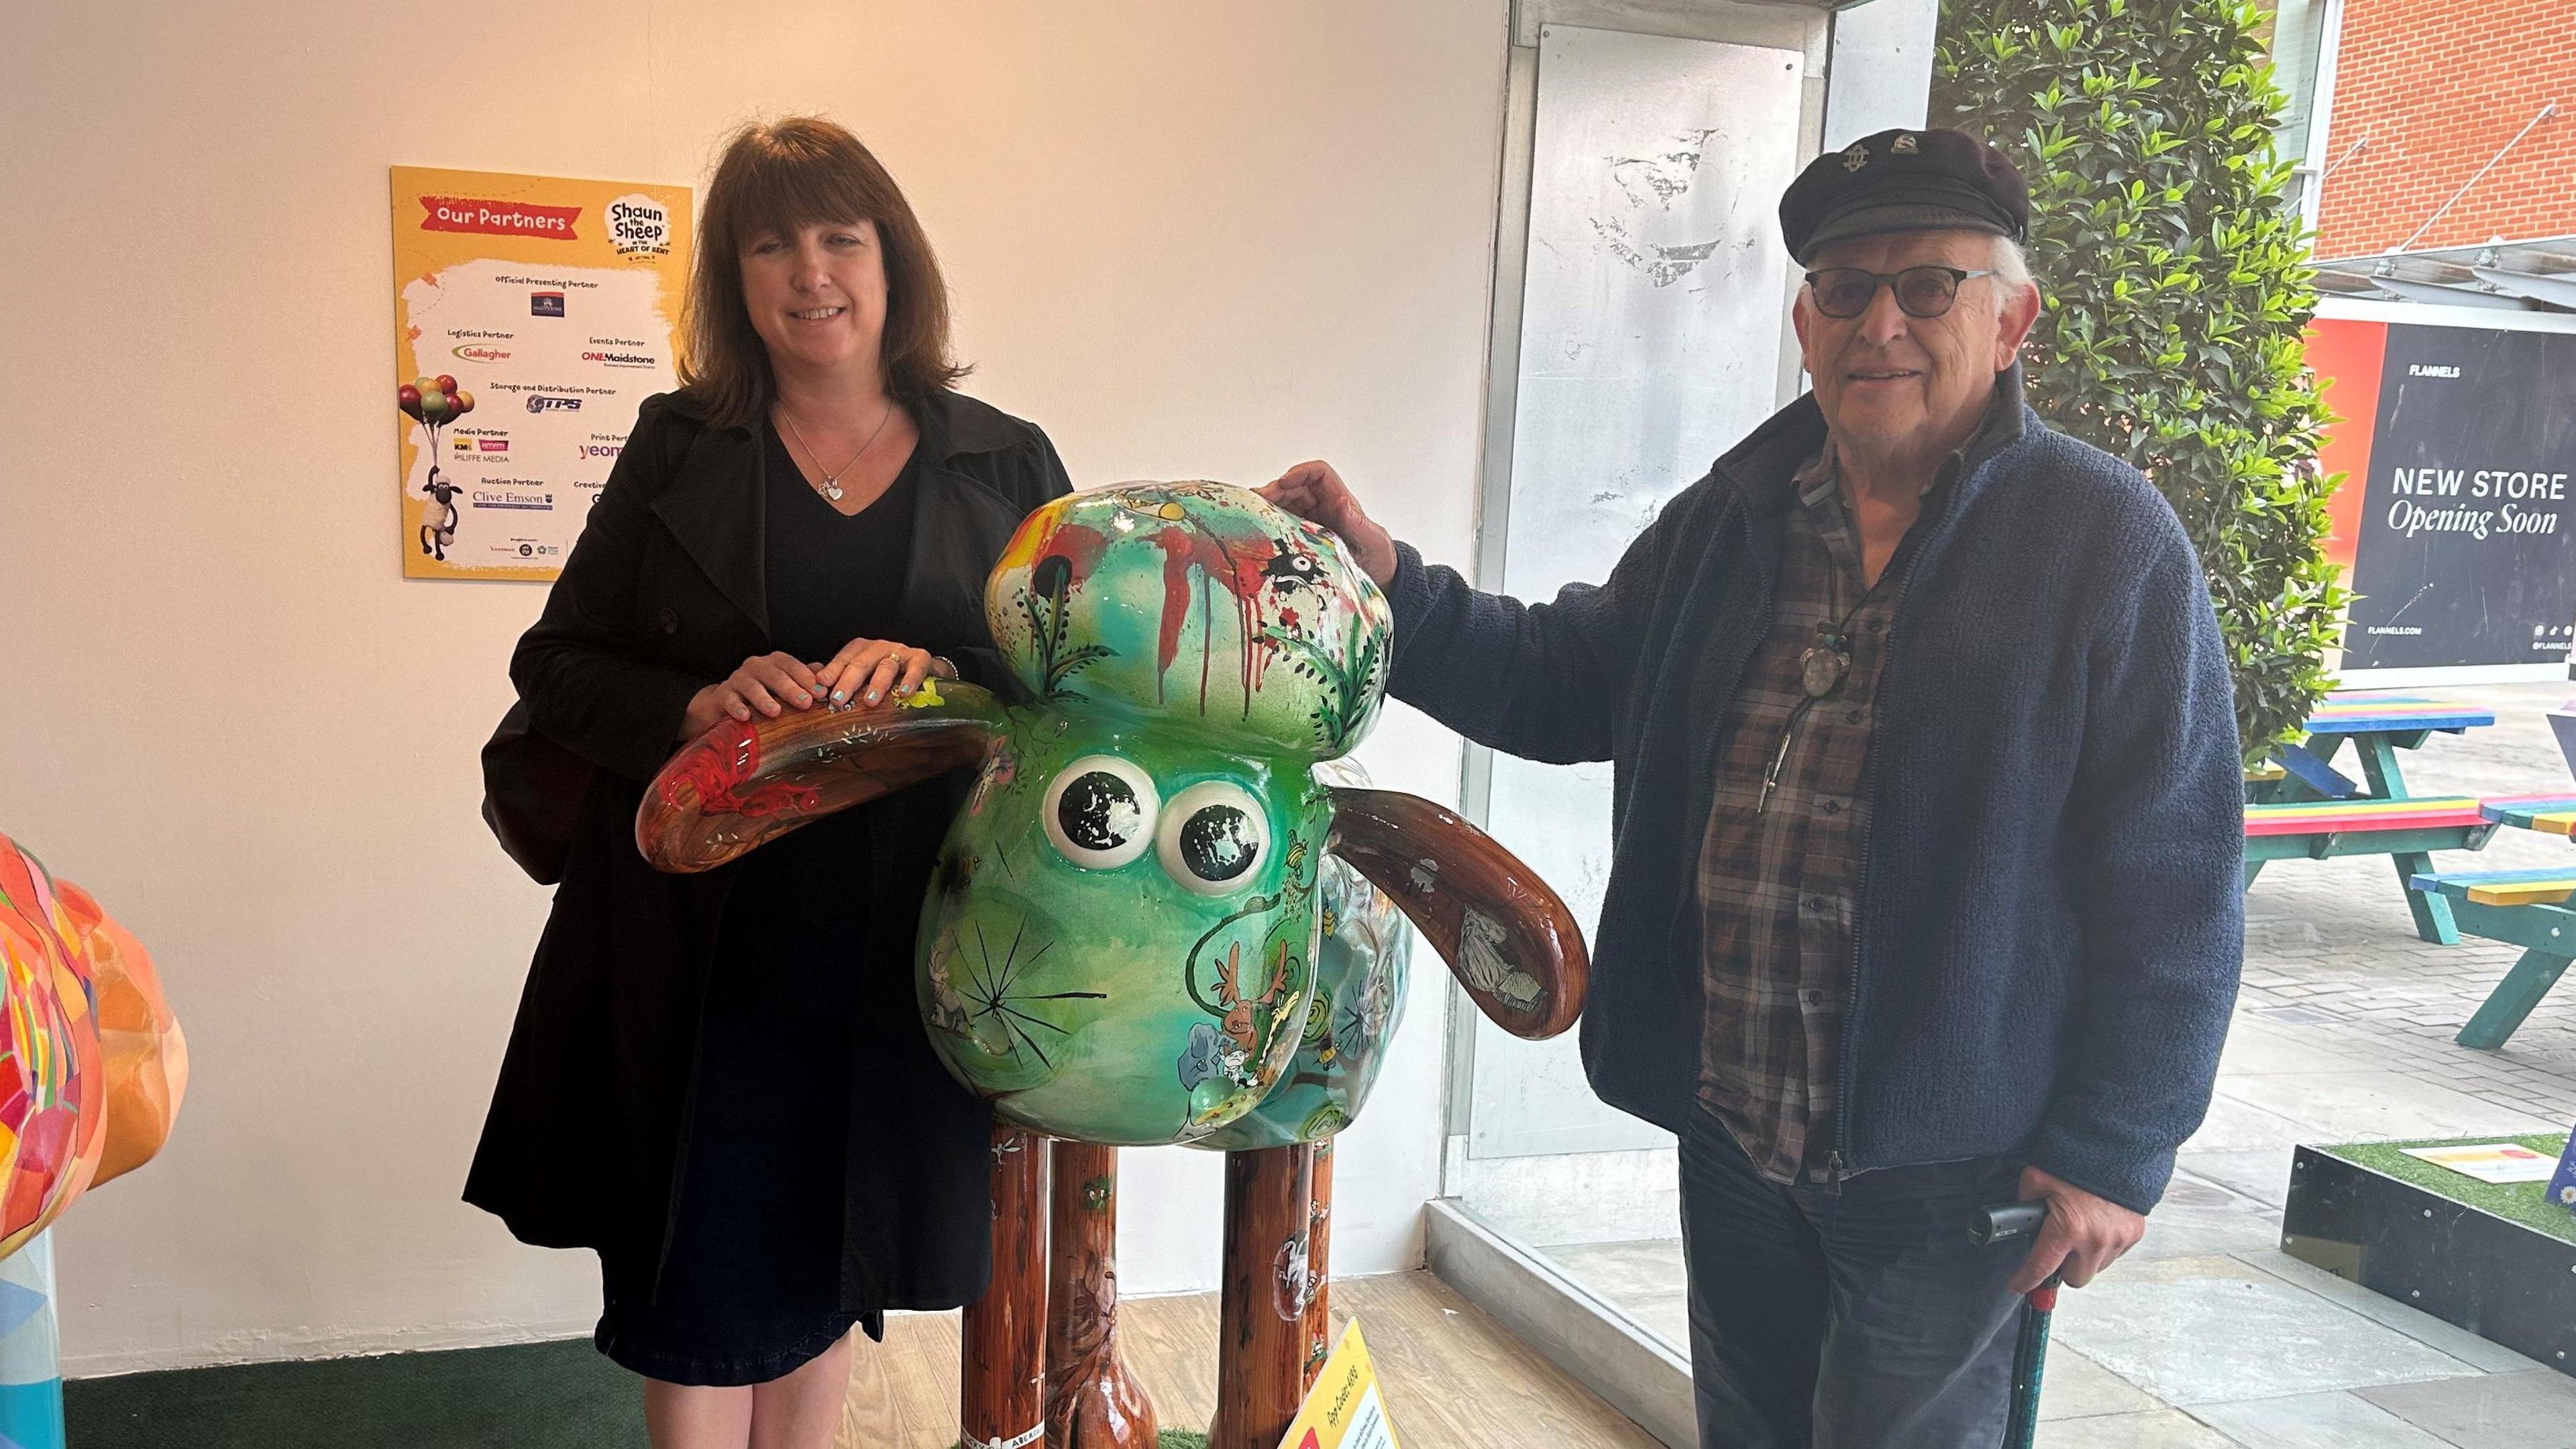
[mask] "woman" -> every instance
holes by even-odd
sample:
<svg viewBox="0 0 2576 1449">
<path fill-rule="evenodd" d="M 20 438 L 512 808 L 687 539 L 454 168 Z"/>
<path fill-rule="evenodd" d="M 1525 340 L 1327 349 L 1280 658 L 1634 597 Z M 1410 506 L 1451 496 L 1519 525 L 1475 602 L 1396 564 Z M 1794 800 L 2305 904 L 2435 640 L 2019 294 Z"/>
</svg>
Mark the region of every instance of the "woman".
<svg viewBox="0 0 2576 1449">
<path fill-rule="evenodd" d="M 919 1023 L 912 982 L 912 929 L 960 782 L 929 783 L 810 826 L 706 877 L 657 875 L 637 855 L 631 828 L 642 787 L 675 747 L 719 722 L 908 694 L 930 675 L 1008 687 L 981 615 L 984 578 L 1023 515 L 1070 485 L 1039 429 L 954 393 L 946 295 L 932 252 L 903 196 L 873 155 L 837 124 L 809 118 L 747 127 L 728 144 L 705 196 L 681 392 L 649 399 L 512 671 L 534 728 L 597 766 L 527 988 L 466 1194 L 531 1244 L 597 1248 L 604 1271 L 600 1350 L 646 1378 L 646 1413 L 657 1447 L 829 1445 L 841 1412 L 853 1325 L 880 1337 L 885 1309 L 957 1307 L 979 1295 L 989 1274 L 989 1114 L 936 1063 Z"/>
</svg>

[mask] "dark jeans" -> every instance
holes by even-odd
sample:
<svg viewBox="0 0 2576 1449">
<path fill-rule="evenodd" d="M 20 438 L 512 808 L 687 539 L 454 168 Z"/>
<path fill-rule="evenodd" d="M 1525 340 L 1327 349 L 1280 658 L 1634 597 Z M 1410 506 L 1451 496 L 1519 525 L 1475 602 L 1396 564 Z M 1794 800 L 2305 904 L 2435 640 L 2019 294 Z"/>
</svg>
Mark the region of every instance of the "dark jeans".
<svg viewBox="0 0 2576 1449">
<path fill-rule="evenodd" d="M 1681 1145 L 1681 1198 L 1700 1449 L 1864 1449 L 1990 1449 L 2000 1443 L 2007 1407 L 2017 1299 L 2005 1289 L 2028 1244 L 1973 1245 L 1967 1227 L 1976 1207 L 2015 1199 L 2021 1162 L 1994 1158 L 1869 1171 L 1847 1179 L 1839 1189 L 1775 1184 L 1761 1177 L 1717 1120 L 1697 1111 Z"/>
</svg>

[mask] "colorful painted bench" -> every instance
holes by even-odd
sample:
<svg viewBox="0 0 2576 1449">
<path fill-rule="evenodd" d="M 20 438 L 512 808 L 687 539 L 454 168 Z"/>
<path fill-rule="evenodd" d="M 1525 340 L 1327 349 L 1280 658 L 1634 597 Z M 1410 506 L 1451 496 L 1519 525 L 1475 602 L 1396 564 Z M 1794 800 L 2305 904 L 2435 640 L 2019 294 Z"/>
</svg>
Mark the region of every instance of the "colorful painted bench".
<svg viewBox="0 0 2576 1449">
<path fill-rule="evenodd" d="M 2439 803 L 2453 808 L 2434 815 L 2457 815 L 2460 799 L 2420 800 L 2409 793 L 2396 752 L 2419 748 L 2435 733 L 2456 734 L 2495 723 L 2493 711 L 2412 694 L 2360 692 L 2331 695 L 2311 710 L 2304 744 L 2279 746 L 2265 766 L 2247 773 L 2248 818 L 2245 881 L 2250 886 L 2265 860 L 2352 854 L 2390 854 L 2402 888 L 2433 868 L 2427 850 L 2478 848 L 2486 839 L 2407 813 L 2387 814 L 2389 807 Z M 2422 940 L 2454 945 L 2460 940 L 2445 897 L 2406 890 L 2406 898 Z M 2357 806 L 2347 817 L 2329 817 L 2336 829 L 2321 832 L 2295 814 L 2258 819 L 2258 811 L 2292 811 L 2325 803 Z M 2335 767 L 2335 760 L 2348 740 L 2365 778 L 2357 783 Z"/>
<path fill-rule="evenodd" d="M 2283 859 L 2321 859 L 2354 855 L 2383 854 L 2394 856 L 2402 884 L 2431 871 L 2430 850 L 2480 850 L 2499 826 L 2475 797 L 2284 801 L 2246 805 L 2244 881 L 2249 888 L 2266 862 Z M 2428 940 L 2455 945 L 2459 938 L 2446 898 L 2410 889 L 2407 896 L 2420 935 Z"/>
<path fill-rule="evenodd" d="M 2520 946 L 2524 953 L 2454 1039 L 2462 1045 L 2482 1049 L 2501 1048 L 2576 957 L 2576 911 L 2566 905 L 2576 894 L 2576 863 L 2566 867 L 2476 872 L 2419 872 L 2408 883 L 2416 895 L 2445 903 L 2460 931 Z M 2485 802 L 2480 813 L 2493 824 L 2563 835 L 2576 834 L 2576 794 L 2504 797 Z"/>
</svg>

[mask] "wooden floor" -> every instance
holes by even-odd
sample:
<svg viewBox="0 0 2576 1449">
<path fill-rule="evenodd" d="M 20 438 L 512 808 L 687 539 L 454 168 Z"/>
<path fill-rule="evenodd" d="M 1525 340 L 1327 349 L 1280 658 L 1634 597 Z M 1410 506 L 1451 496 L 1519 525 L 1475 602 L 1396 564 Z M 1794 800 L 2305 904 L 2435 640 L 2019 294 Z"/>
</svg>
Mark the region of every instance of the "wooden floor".
<svg viewBox="0 0 2576 1449">
<path fill-rule="evenodd" d="M 1405 1449 L 1564 1449 L 1660 1449 L 1657 1441 L 1514 1338 L 1429 1273 L 1341 1280 L 1333 1285 L 1336 1333 L 1345 1317 L 1357 1315 L 1379 1373 L 1384 1402 Z M 884 1345 L 859 1344 L 839 1449 L 948 1449 L 957 1441 L 958 1314 L 891 1318 Z M 1205 1428 L 1215 1403 L 1217 1297 L 1211 1294 L 1132 1300 L 1122 1306 L 1120 1324 L 1126 1359 L 1153 1399 L 1164 1428 Z"/>
</svg>

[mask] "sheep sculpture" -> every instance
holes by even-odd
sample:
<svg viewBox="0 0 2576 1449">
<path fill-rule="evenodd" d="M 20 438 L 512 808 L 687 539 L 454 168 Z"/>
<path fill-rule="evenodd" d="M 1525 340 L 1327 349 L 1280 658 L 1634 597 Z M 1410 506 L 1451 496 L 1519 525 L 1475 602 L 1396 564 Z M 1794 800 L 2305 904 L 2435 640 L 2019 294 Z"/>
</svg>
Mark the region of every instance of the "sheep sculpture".
<svg viewBox="0 0 2576 1449">
<path fill-rule="evenodd" d="M 707 870 L 801 824 L 953 768 L 976 773 L 942 848 L 917 939 L 917 991 L 930 1042 L 956 1078 L 996 1108 L 996 1284 L 968 1316 L 966 1445 L 1151 1446 L 1155 1416 L 1116 1358 L 1114 1260 L 1115 1147 L 1179 1143 L 1229 1152 L 1218 1449 L 1270 1449 L 1322 1358 L 1330 1140 L 1363 1106 L 1405 994 L 1405 915 L 1494 1022 L 1525 1038 L 1561 1033 L 1579 1014 L 1588 970 L 1579 931 L 1553 891 L 1475 826 L 1420 797 L 1371 789 L 1346 757 L 1376 719 L 1389 666 L 1390 610 L 1335 537 L 1236 487 L 1179 483 L 1129 485 L 1057 499 L 1025 520 L 987 582 L 986 622 L 1022 697 L 1009 703 L 972 684 L 942 681 L 887 704 L 724 723 L 674 756 L 644 796 L 638 845 L 663 870 Z M 1052 1139 L 1054 1254 L 1046 1255 L 1035 1226 L 1045 1162 L 1031 1133 Z"/>
<path fill-rule="evenodd" d="M 164 1145 L 185 1092 L 188 1074 L 187 1046 L 143 946 L 77 885 L 54 879 L 36 857 L 0 833 L 0 1444 L 25 1449 L 61 1449 L 63 1430 L 51 1251 L 43 1233 L 88 1189 L 143 1165 Z"/>
</svg>

